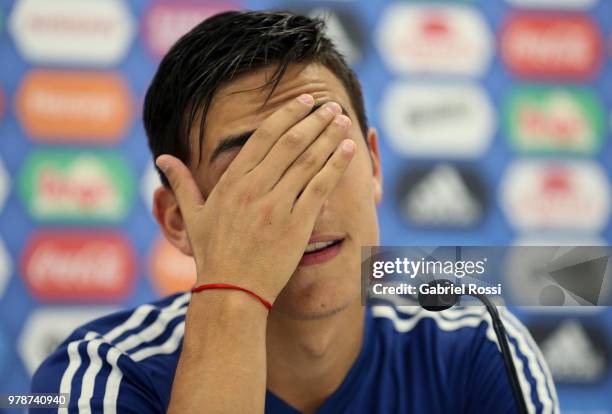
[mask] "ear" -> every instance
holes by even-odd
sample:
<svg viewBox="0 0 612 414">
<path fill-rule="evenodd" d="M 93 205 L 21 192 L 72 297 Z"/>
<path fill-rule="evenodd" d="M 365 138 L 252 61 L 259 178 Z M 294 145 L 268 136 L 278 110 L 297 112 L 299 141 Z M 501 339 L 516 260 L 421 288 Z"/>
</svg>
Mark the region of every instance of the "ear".
<svg viewBox="0 0 612 414">
<path fill-rule="evenodd" d="M 367 137 L 368 147 L 372 164 L 372 175 L 374 195 L 376 204 L 379 205 L 382 199 L 383 190 L 383 180 L 381 166 L 380 155 L 378 145 L 378 136 L 376 128 L 369 128 Z"/>
<path fill-rule="evenodd" d="M 189 256 L 193 256 L 193 252 L 191 247 L 183 218 L 178 203 L 172 190 L 161 185 L 155 192 L 153 199 L 153 214 L 167 240 L 171 243 L 184 254 Z"/>
</svg>

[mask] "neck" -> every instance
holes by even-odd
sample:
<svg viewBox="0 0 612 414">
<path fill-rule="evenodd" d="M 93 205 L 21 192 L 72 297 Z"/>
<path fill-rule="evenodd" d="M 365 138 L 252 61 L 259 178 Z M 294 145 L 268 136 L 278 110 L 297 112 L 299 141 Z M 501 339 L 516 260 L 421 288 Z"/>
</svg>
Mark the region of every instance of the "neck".
<svg viewBox="0 0 612 414">
<path fill-rule="evenodd" d="M 267 340 L 267 388 L 278 397 L 303 413 L 314 412 L 341 384 L 360 352 L 363 340 L 364 318 L 365 308 L 357 301 L 338 313 L 322 319 L 297 321 L 282 314 L 271 314 L 268 321 Z"/>
</svg>

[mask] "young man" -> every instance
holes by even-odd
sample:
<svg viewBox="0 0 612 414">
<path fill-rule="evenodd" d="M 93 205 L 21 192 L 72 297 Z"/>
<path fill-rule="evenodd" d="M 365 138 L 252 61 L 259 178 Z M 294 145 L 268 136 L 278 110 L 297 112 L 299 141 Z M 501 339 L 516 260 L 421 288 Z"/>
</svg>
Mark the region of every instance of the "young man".
<svg viewBox="0 0 612 414">
<path fill-rule="evenodd" d="M 33 379 L 33 391 L 70 393 L 69 412 L 122 413 L 434 413 L 516 413 L 516 406 L 489 318 L 482 308 L 432 313 L 412 307 L 401 310 L 390 305 L 362 306 L 360 300 L 361 246 L 379 244 L 376 208 L 383 194 L 377 132 L 368 127 L 360 86 L 355 76 L 323 33 L 322 22 L 289 13 L 227 12 L 207 19 L 178 41 L 163 60 L 145 98 L 144 119 L 150 146 L 165 185 L 155 193 L 154 214 L 167 239 L 183 252 L 194 257 L 198 273 L 197 285 L 220 283 L 247 289 L 211 289 L 178 295 L 92 322 L 75 331 L 41 366 Z M 509 313 L 503 313 L 521 384 L 530 413 L 559 413 L 555 390 L 542 357 L 525 329 Z"/>
</svg>

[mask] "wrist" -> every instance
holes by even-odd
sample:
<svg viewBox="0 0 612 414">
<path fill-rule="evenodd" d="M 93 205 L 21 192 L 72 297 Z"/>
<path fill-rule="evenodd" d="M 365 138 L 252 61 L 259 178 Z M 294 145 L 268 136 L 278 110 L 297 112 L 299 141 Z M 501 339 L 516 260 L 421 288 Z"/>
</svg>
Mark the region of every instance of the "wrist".
<svg viewBox="0 0 612 414">
<path fill-rule="evenodd" d="M 222 284 L 231 285 L 245 291 L 242 295 L 252 295 L 252 299 L 259 302 L 265 307 L 272 305 L 280 292 L 274 291 L 262 281 L 267 279 L 261 275 L 255 274 L 250 270 L 235 266 L 228 268 L 220 268 L 216 266 L 213 268 L 206 268 L 196 263 L 197 274 L 198 276 L 195 283 L 192 287 L 192 289 L 205 285 L 213 284 L 215 285 Z M 194 296 L 204 292 L 193 293 Z M 241 269 L 239 270 L 230 270 L 232 269 Z M 227 291 L 232 289 L 223 289 Z M 214 291 L 218 289 L 210 289 Z"/>
<path fill-rule="evenodd" d="M 254 297 L 245 292 L 235 289 L 209 289 L 191 294 L 190 307 L 197 309 L 198 313 L 203 311 L 207 315 L 215 314 L 218 317 L 230 317 L 241 316 L 242 319 L 249 319 L 251 316 L 258 319 L 262 317 L 267 320 L 269 311 Z M 196 287 L 201 285 L 194 285 Z"/>
<path fill-rule="evenodd" d="M 268 310 L 259 302 L 244 292 L 232 290 L 207 290 L 192 295 L 186 317 L 185 334 L 185 347 L 197 349 L 212 338 L 221 339 L 225 337 L 231 340 L 239 336 L 258 337 L 264 337 L 267 325 Z"/>
<path fill-rule="evenodd" d="M 198 285 L 191 290 L 192 294 L 198 293 L 207 290 L 215 290 L 215 289 L 240 291 L 250 296 L 255 299 L 259 302 L 270 312 L 272 308 L 272 303 L 268 301 L 261 296 L 251 290 L 246 288 L 239 285 L 223 283 L 209 283 L 207 284 Z"/>
<path fill-rule="evenodd" d="M 185 321 L 185 331 L 181 354 L 182 361 L 195 366 L 206 363 L 212 358 L 228 358 L 232 361 L 239 361 L 241 355 L 250 355 L 260 349 L 265 349 L 268 311 L 254 299 L 240 291 L 212 290 L 192 295 Z"/>
</svg>

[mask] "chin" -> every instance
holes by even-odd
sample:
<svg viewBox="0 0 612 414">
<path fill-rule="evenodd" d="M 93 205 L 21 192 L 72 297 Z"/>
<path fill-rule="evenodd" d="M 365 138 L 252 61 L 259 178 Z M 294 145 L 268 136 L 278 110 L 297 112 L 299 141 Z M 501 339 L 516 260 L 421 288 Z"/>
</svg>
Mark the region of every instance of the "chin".
<svg viewBox="0 0 612 414">
<path fill-rule="evenodd" d="M 336 278 L 323 275 L 310 275 L 309 272 L 298 271 L 293 276 L 274 303 L 275 310 L 287 317 L 298 320 L 312 320 L 328 318 L 341 312 L 356 303 L 360 305 L 361 296 L 359 279 Z"/>
</svg>

